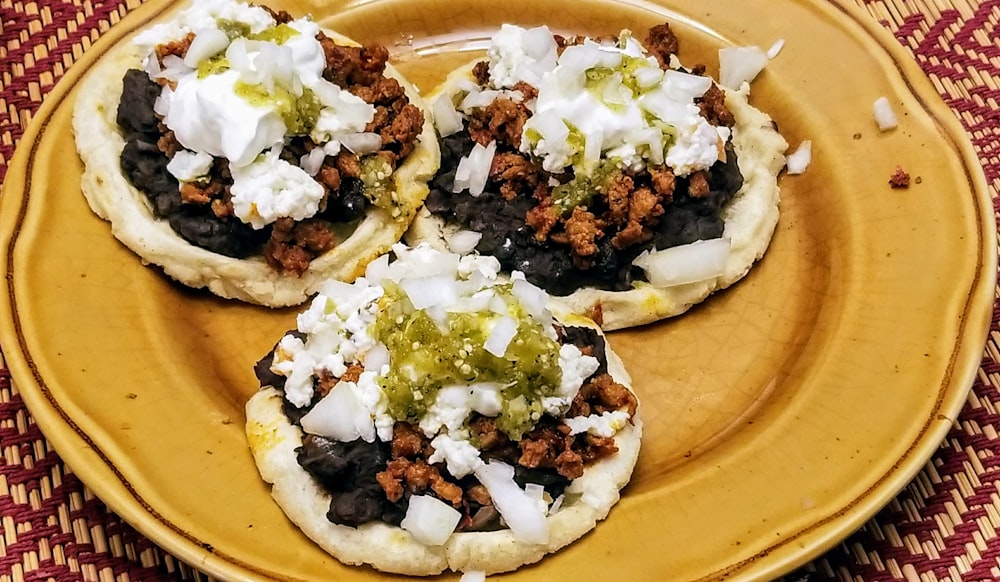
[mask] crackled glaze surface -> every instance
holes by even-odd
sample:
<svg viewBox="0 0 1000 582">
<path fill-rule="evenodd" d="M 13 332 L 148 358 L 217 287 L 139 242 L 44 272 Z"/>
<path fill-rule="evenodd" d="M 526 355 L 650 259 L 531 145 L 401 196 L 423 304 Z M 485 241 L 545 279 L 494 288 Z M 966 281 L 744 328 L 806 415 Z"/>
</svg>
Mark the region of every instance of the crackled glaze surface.
<svg viewBox="0 0 1000 582">
<path fill-rule="evenodd" d="M 786 46 L 753 87 L 752 102 L 772 115 L 791 144 L 811 138 L 815 159 L 806 174 L 782 178 L 782 217 L 768 254 L 746 280 L 678 319 L 609 337 L 629 368 L 643 403 L 646 429 L 639 465 L 621 503 L 592 534 L 544 562 L 509 576 L 513 580 L 591 578 L 626 575 L 631 579 L 699 579 L 731 575 L 771 577 L 817 555 L 861 524 L 915 474 L 952 423 L 978 365 L 993 298 L 995 238 L 991 206 L 980 171 L 963 134 L 926 79 L 885 33 L 860 25 L 853 8 L 803 0 L 674 2 L 441 2 L 430 0 L 379 0 L 332 5 L 320 2 L 272 3 L 295 13 L 311 12 L 325 24 L 361 41 L 388 43 L 399 68 L 425 90 L 485 46 L 484 40 L 502 21 L 548 25 L 560 32 L 598 34 L 670 21 L 682 36 L 682 60 L 716 67 L 715 49 L 726 44 L 770 44 L 783 37 Z M 115 242 L 106 224 L 90 214 L 78 187 L 80 171 L 69 129 L 74 85 L 110 44 L 163 15 L 169 4 L 155 0 L 137 10 L 84 55 L 52 94 L 26 134 L 5 181 L 0 210 L 5 287 L 0 307 L 0 335 L 13 377 L 36 419 L 67 462 L 109 506 L 166 549 L 205 571 L 227 578 L 371 579 L 373 570 L 341 566 L 314 547 L 285 520 L 257 475 L 243 436 L 243 403 L 256 386 L 250 367 L 293 322 L 295 310 L 273 311 L 221 300 L 176 286 Z M 885 94 L 901 117 L 900 128 L 883 134 L 874 125 L 870 103 Z M 915 181 L 908 190 L 890 190 L 887 179 L 897 164 L 910 171 Z"/>
</svg>

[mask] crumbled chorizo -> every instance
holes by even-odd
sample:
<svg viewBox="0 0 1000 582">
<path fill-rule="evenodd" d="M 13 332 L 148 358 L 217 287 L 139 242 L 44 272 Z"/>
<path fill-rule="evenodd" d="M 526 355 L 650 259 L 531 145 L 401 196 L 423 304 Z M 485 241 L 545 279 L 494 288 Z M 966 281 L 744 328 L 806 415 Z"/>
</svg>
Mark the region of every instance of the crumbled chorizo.
<svg viewBox="0 0 1000 582">
<path fill-rule="evenodd" d="M 489 82 L 490 78 L 489 69 L 489 61 L 479 61 L 474 66 L 472 72 L 477 84 L 481 86 L 486 86 Z"/>
<path fill-rule="evenodd" d="M 559 454 L 555 460 L 554 465 L 559 474 L 569 479 L 576 479 L 583 475 L 584 467 L 584 461 L 582 455 L 578 452 L 571 449 L 566 449 Z"/>
<path fill-rule="evenodd" d="M 710 194 L 710 185 L 708 181 L 707 171 L 701 170 L 693 173 L 688 178 L 688 188 L 687 192 L 690 197 L 695 198 L 700 198 Z"/>
<path fill-rule="evenodd" d="M 676 183 L 675 175 L 672 169 L 664 165 L 658 166 L 651 166 L 647 169 L 650 175 L 650 179 L 653 189 L 660 198 L 662 203 L 671 203 Z"/>
<path fill-rule="evenodd" d="M 518 81 L 513 85 L 511 89 L 519 92 L 522 94 L 524 102 L 530 101 L 537 98 L 538 94 L 538 89 L 525 81 Z"/>
<path fill-rule="evenodd" d="M 344 88 L 353 89 L 352 85 L 369 85 L 382 76 L 388 56 L 388 50 L 380 45 L 368 45 L 363 47 L 345 46 L 338 44 L 321 32 L 318 37 L 325 56 L 326 64 L 323 75 L 328 80 Z"/>
<path fill-rule="evenodd" d="M 597 254 L 598 248 L 595 241 L 604 235 L 601 225 L 594 214 L 578 206 L 573 209 L 571 217 L 565 222 L 565 230 L 567 241 L 575 255 L 581 257 L 587 257 Z"/>
<path fill-rule="evenodd" d="M 468 126 L 469 133 L 476 142 L 484 146 L 488 145 L 491 141 L 496 140 L 498 144 L 504 144 L 516 150 L 520 147 L 522 130 L 531 113 L 523 103 L 516 103 L 508 98 L 498 98 L 491 102 L 487 107 L 476 109 L 469 115 Z"/>
<path fill-rule="evenodd" d="M 383 149 L 389 149 L 395 154 L 390 161 L 395 166 L 395 159 L 405 157 L 411 153 L 417 142 L 417 137 L 422 130 L 424 122 L 423 112 L 413 104 L 407 103 L 393 119 L 391 123 L 380 132 Z"/>
<path fill-rule="evenodd" d="M 391 453 L 394 458 L 412 458 L 424 454 L 429 443 L 428 439 L 419 429 L 408 423 L 395 423 L 391 445 Z"/>
<path fill-rule="evenodd" d="M 583 463 L 591 462 L 618 452 L 618 448 L 613 437 L 604 437 L 588 434 L 583 435 L 584 444 L 579 448 L 581 457 Z"/>
<path fill-rule="evenodd" d="M 180 186 L 180 195 L 182 203 L 191 204 L 206 204 L 210 202 L 212 198 L 212 192 L 206 187 L 202 187 L 193 182 L 183 182 Z"/>
<path fill-rule="evenodd" d="M 336 167 L 342 177 L 355 178 L 361 178 L 360 158 L 355 154 L 343 151 L 336 157 Z"/>
<path fill-rule="evenodd" d="M 725 94 L 714 82 L 702 97 L 698 100 L 698 104 L 701 114 L 710 124 L 731 127 L 735 124 L 735 118 L 727 106 L 726 101 Z"/>
<path fill-rule="evenodd" d="M 483 416 L 476 416 L 469 424 L 469 428 L 472 436 L 478 443 L 478 448 L 483 451 L 491 451 L 505 447 L 511 443 L 510 439 L 498 427 L 494 418 Z"/>
<path fill-rule="evenodd" d="M 169 158 L 172 158 L 182 147 L 176 138 L 174 132 L 166 127 L 166 125 L 161 122 L 159 125 L 161 135 L 157 141 L 157 148 Z"/>
<path fill-rule="evenodd" d="M 656 57 L 662 67 L 666 68 L 669 63 L 671 55 L 677 54 L 679 47 L 679 41 L 667 22 L 653 27 L 649 31 L 645 43 L 648 52 Z"/>
<path fill-rule="evenodd" d="M 910 176 L 901 166 L 897 166 L 891 175 L 889 181 L 890 186 L 895 189 L 908 188 L 910 184 Z"/>
<path fill-rule="evenodd" d="M 634 395 L 628 388 L 614 380 L 609 374 L 605 373 L 592 378 L 581 387 L 571 405 L 568 416 L 586 416 L 592 414 L 599 414 L 624 408 L 631 417 L 635 414 L 638 404 Z"/>
<path fill-rule="evenodd" d="M 629 213 L 629 220 L 645 225 L 650 225 L 655 223 L 655 219 L 663 214 L 664 210 L 660 202 L 659 196 L 649 188 L 645 187 L 640 187 L 635 190 L 630 198 Z"/>
<path fill-rule="evenodd" d="M 340 190 L 341 181 L 340 172 L 334 167 L 324 164 L 320 169 L 316 177 L 318 181 L 332 191 Z"/>
<path fill-rule="evenodd" d="M 288 273 L 300 275 L 307 270 L 312 259 L 332 248 L 336 244 L 332 233 L 325 222 L 318 219 L 309 219 L 296 223 L 292 218 L 280 218 L 273 224 L 271 236 L 265 245 L 264 252 L 267 263 L 277 270 Z"/>
<path fill-rule="evenodd" d="M 390 105 L 406 93 L 401 85 L 396 79 L 384 77 L 379 77 L 373 84 L 352 88 L 351 92 L 368 103 L 374 105 L 379 105 L 383 106 Z"/>
<path fill-rule="evenodd" d="M 190 32 L 180 39 L 170 41 L 166 43 L 155 46 L 155 54 L 160 63 L 162 64 L 164 57 L 172 55 L 183 59 L 195 37 L 195 32 Z"/>
<path fill-rule="evenodd" d="M 558 211 L 551 204 L 551 199 L 547 199 L 527 212 L 525 219 L 526 224 L 534 230 L 536 240 L 543 241 L 547 239 L 551 230 L 559 223 L 559 218 Z"/>
<path fill-rule="evenodd" d="M 636 244 L 647 241 L 653 236 L 651 230 L 635 220 L 629 220 L 625 227 L 620 230 L 612 237 L 611 241 L 612 247 L 618 250 L 624 249 Z"/>
<path fill-rule="evenodd" d="M 605 196 L 607 200 L 608 210 L 608 219 L 612 224 L 619 225 L 627 222 L 630 202 L 630 195 L 634 188 L 634 183 L 631 177 L 623 174 L 620 174 L 605 187 Z"/>
</svg>

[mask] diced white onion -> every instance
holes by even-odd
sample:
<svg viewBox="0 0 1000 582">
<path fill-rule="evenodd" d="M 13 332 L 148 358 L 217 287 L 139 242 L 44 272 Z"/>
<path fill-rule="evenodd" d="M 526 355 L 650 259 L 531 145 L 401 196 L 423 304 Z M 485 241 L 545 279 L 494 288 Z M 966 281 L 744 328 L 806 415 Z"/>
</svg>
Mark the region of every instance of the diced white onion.
<svg viewBox="0 0 1000 582">
<path fill-rule="evenodd" d="M 191 68 L 197 68 L 200 62 L 221 52 L 227 48 L 230 42 L 228 36 L 223 32 L 216 28 L 207 28 L 197 32 L 189 46 L 184 58 L 184 63 Z"/>
<path fill-rule="evenodd" d="M 432 111 L 436 127 L 440 136 L 445 137 L 455 134 L 463 128 L 462 117 L 455 108 L 450 95 L 444 94 L 436 99 L 432 105 Z"/>
<path fill-rule="evenodd" d="M 417 542 L 427 545 L 437 546 L 446 542 L 461 519 L 461 513 L 449 505 L 430 495 L 415 495 L 410 497 L 406 514 L 400 524 L 401 528 L 409 532 Z"/>
<path fill-rule="evenodd" d="M 300 158 L 300 165 L 305 172 L 311 176 L 315 177 L 321 168 L 326 156 L 326 152 L 321 148 L 318 147 L 311 150 Z"/>
<path fill-rule="evenodd" d="M 389 254 L 384 254 L 379 257 L 368 264 L 366 268 L 365 277 L 371 284 L 377 285 L 381 284 L 381 281 L 387 277 L 389 272 Z"/>
<path fill-rule="evenodd" d="M 521 489 L 513 479 L 514 471 L 513 467 L 502 462 L 493 460 L 478 467 L 475 471 L 476 477 L 486 488 L 495 506 L 517 540 L 543 545 L 549 541 L 548 524 L 546 520 L 545 512 L 541 510 L 538 503 Z"/>
<path fill-rule="evenodd" d="M 343 147 L 345 147 L 355 154 L 365 154 L 377 152 L 381 146 L 381 138 L 379 134 L 368 132 L 362 132 L 360 133 L 351 133 L 338 136 L 338 139 Z"/>
<path fill-rule="evenodd" d="M 880 130 L 885 131 L 897 127 L 898 123 L 897 117 L 887 97 L 881 96 L 874 102 L 873 107 L 875 120 Z"/>
<path fill-rule="evenodd" d="M 463 255 L 467 254 L 473 250 L 482 238 L 482 233 L 469 230 L 461 230 L 445 235 L 445 240 L 450 250 L 455 253 Z"/>
<path fill-rule="evenodd" d="M 516 320 L 509 316 L 503 316 L 496 321 L 484 343 L 484 349 L 495 356 L 499 357 L 503 357 L 511 340 L 513 339 L 517 332 L 518 324 Z"/>
<path fill-rule="evenodd" d="M 730 250 L 730 240 L 725 238 L 698 241 L 654 252 L 643 251 L 632 263 L 645 271 L 650 284 L 656 287 L 667 287 L 701 281 L 716 277 L 724 273 Z"/>
<path fill-rule="evenodd" d="M 782 49 L 784 45 L 784 39 L 779 39 L 775 41 L 767 51 L 767 56 L 769 59 L 773 59 L 779 54 Z"/>
<path fill-rule="evenodd" d="M 376 437 L 374 423 L 371 413 L 364 405 L 356 391 L 356 387 L 353 382 L 340 382 L 301 419 L 301 426 L 305 432 L 330 438 L 342 442 L 348 442 L 361 438 L 368 442 L 373 442 Z"/>
<path fill-rule="evenodd" d="M 786 157 L 786 163 L 787 173 L 792 175 L 804 173 L 811 161 L 811 140 L 803 140 L 794 152 Z"/>
<path fill-rule="evenodd" d="M 748 46 L 746 47 L 728 47 L 719 49 L 720 79 L 720 85 L 737 91 L 744 82 L 751 82 L 763 70 L 768 60 L 767 54 L 757 46 Z"/>
<path fill-rule="evenodd" d="M 158 79 L 163 78 L 171 79 L 175 80 L 194 69 L 186 65 L 180 57 L 171 54 L 163 57 L 163 68 L 154 78 Z"/>
<path fill-rule="evenodd" d="M 477 143 L 470 152 L 468 156 L 461 159 L 456 170 L 453 192 L 459 192 L 468 189 L 471 196 L 479 196 L 485 189 L 496 148 L 496 142 L 492 141 L 485 147 Z"/>
<path fill-rule="evenodd" d="M 537 319 L 544 320 L 546 313 L 546 305 L 548 298 L 548 294 L 543 290 L 522 278 L 514 280 L 512 288 L 512 294 L 517 298 L 528 313 Z"/>
<path fill-rule="evenodd" d="M 468 571 L 463 573 L 459 581 L 460 582 L 485 582 L 486 578 L 486 574 L 485 571 Z"/>
<path fill-rule="evenodd" d="M 365 356 L 364 365 L 365 371 L 372 371 L 377 373 L 381 373 L 382 368 L 390 364 L 390 354 L 388 349 L 383 343 L 377 343 L 369 349 Z"/>
<path fill-rule="evenodd" d="M 404 279 L 399 282 L 415 309 L 425 309 L 436 306 L 448 306 L 456 302 L 458 297 L 458 292 L 455 280 L 452 276 L 437 275 L 425 277 Z"/>
<path fill-rule="evenodd" d="M 667 70 L 664 74 L 663 82 L 664 88 L 668 95 L 679 101 L 685 102 L 692 102 L 695 98 L 702 97 L 711 86 L 713 82 L 711 77 L 706 76 L 694 75 L 680 71 L 672 70 Z"/>
</svg>

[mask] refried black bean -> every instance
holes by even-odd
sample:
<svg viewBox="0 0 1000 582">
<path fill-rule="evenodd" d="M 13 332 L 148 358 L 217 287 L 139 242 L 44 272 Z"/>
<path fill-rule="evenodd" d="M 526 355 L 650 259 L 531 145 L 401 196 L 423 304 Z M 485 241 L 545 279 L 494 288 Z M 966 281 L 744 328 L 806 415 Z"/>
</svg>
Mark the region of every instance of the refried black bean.
<svg viewBox="0 0 1000 582">
<path fill-rule="evenodd" d="M 376 480 L 375 475 L 384 469 L 390 457 L 389 445 L 378 440 L 368 443 L 360 439 L 345 443 L 310 434 L 305 436 L 302 446 L 296 450 L 298 463 L 318 481 L 333 497 L 327 516 L 330 521 L 337 524 L 355 526 L 379 519 L 396 526 L 405 514 L 406 503 L 405 496 L 397 505 L 387 500 L 383 490 Z"/>
<path fill-rule="evenodd" d="M 425 204 L 430 212 L 462 227 L 483 234 L 476 248 L 478 252 L 496 257 L 504 270 L 521 270 L 528 280 L 554 295 L 566 295 L 581 287 L 588 286 L 619 291 L 631 288 L 633 280 L 645 280 L 645 273 L 631 263 L 644 249 L 655 248 L 659 250 L 699 240 L 721 237 L 724 225 L 720 210 L 741 187 L 743 179 L 737 164 L 737 157 L 731 146 L 727 145 L 725 162 L 717 162 L 709 171 L 710 193 L 698 198 L 687 196 L 687 181 L 679 177 L 671 204 L 664 204 L 664 214 L 658 218 L 651 240 L 619 250 L 612 247 L 610 236 L 596 240 L 598 251 L 586 269 L 575 264 L 569 246 L 538 242 L 525 220 L 526 214 L 536 203 L 531 192 L 522 192 L 512 201 L 505 200 L 493 184 L 488 184 L 486 191 L 475 198 L 467 193 L 452 193 L 455 172 L 462 157 L 468 155 L 474 144 L 466 130 L 440 140 L 442 156 L 440 170 L 430 184 L 430 193 Z"/>
<path fill-rule="evenodd" d="M 131 139 L 136 134 L 152 137 L 154 144 L 158 135 L 158 125 L 159 121 L 153 109 L 155 101 L 159 95 L 161 90 L 160 86 L 151 80 L 145 72 L 135 69 L 131 69 L 123 76 L 123 95 L 129 95 L 128 99 L 122 99 L 118 107 L 116 121 L 126 131 L 126 139 Z"/>
</svg>

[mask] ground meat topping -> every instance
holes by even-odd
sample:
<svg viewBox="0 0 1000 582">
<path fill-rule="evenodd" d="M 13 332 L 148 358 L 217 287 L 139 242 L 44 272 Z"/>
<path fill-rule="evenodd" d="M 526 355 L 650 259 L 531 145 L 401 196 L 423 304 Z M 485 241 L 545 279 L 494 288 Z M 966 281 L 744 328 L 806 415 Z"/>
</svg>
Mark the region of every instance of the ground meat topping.
<svg viewBox="0 0 1000 582">
<path fill-rule="evenodd" d="M 897 166 L 890 177 L 889 182 L 890 186 L 895 189 L 899 189 L 908 188 L 910 184 L 910 176 L 901 166 Z"/>
</svg>

